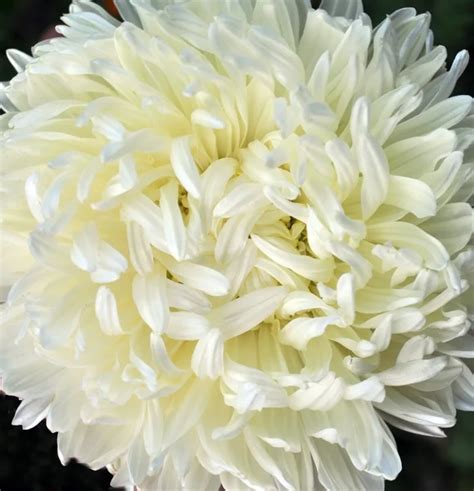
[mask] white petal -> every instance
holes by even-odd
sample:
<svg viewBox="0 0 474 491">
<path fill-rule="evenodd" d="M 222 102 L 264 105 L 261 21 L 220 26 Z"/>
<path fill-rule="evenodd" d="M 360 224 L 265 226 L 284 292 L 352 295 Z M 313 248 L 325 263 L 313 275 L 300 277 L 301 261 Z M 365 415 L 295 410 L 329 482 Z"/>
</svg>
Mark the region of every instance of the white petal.
<svg viewBox="0 0 474 491">
<path fill-rule="evenodd" d="M 377 373 L 377 376 L 384 385 L 395 386 L 408 385 L 424 381 L 433 377 L 442 370 L 443 370 L 447 363 L 447 358 L 442 356 L 430 359 L 417 360 L 399 363 L 393 367 L 382 372 Z"/>
<path fill-rule="evenodd" d="M 331 261 L 327 260 L 317 260 L 312 257 L 288 252 L 281 249 L 272 244 L 268 241 L 254 234 L 251 237 L 254 243 L 261 252 L 275 262 L 296 272 L 305 278 L 315 281 L 328 281 L 333 268 Z"/>
<path fill-rule="evenodd" d="M 50 408 L 51 398 L 47 397 L 43 398 L 28 400 L 30 399 L 23 400 L 16 410 L 15 415 L 12 421 L 12 425 L 21 425 L 26 430 L 32 428 L 45 418 Z"/>
<path fill-rule="evenodd" d="M 254 433 L 266 443 L 275 448 L 282 448 L 287 452 L 300 452 L 302 447 L 302 438 L 299 427 L 299 417 L 296 413 L 289 411 L 285 408 L 267 408 L 264 412 L 257 414 L 252 420 L 251 426 Z"/>
<path fill-rule="evenodd" d="M 199 378 L 208 377 L 213 380 L 220 376 L 223 370 L 224 344 L 222 334 L 219 329 L 214 328 L 201 337 L 194 350 L 191 362 L 191 366 L 194 372 Z"/>
<path fill-rule="evenodd" d="M 386 199 L 389 186 L 389 166 L 385 155 L 379 144 L 371 136 L 360 136 L 357 147 L 357 158 L 363 177 L 361 196 L 362 214 L 365 219 L 369 218 Z"/>
<path fill-rule="evenodd" d="M 197 109 L 192 112 L 191 117 L 192 124 L 196 124 L 207 128 L 216 129 L 222 129 L 226 127 L 225 123 L 222 119 L 207 111 L 202 109 Z"/>
<path fill-rule="evenodd" d="M 40 316 L 39 325 L 40 329 L 39 336 L 40 344 L 46 349 L 52 350 L 65 345 L 78 327 L 81 314 L 84 307 L 79 294 L 81 287 L 77 286 L 65 294 L 61 298 L 62 302 L 51 305 L 48 314 L 44 320 Z"/>
<path fill-rule="evenodd" d="M 143 195 L 138 195 L 123 204 L 121 210 L 121 217 L 123 221 L 132 221 L 137 223 L 142 227 L 149 242 L 162 251 L 168 252 L 168 248 L 164 236 L 164 230 L 162 216 L 160 208 L 149 198 Z"/>
<path fill-rule="evenodd" d="M 402 391 L 396 388 L 386 387 L 386 397 L 382 403 L 374 403 L 376 407 L 384 412 L 384 419 L 396 426 L 400 427 L 404 430 L 420 434 L 426 434 L 432 436 L 446 436 L 436 427 L 451 427 L 454 423 L 454 414 L 450 414 L 436 402 L 429 397 L 425 398 L 420 397 L 410 398 L 410 394 L 405 395 Z M 430 396 L 436 398 L 436 394 Z M 385 416 L 391 415 L 390 419 Z"/>
<path fill-rule="evenodd" d="M 127 259 L 117 250 L 109 244 L 101 240 L 98 251 L 98 262 L 97 267 L 91 274 L 92 281 L 99 283 L 108 283 L 113 282 L 119 279 L 122 273 L 126 271 L 128 267 Z"/>
<path fill-rule="evenodd" d="M 405 342 L 398 354 L 396 359 L 396 363 L 405 363 L 411 361 L 419 360 L 423 359 L 427 355 L 432 354 L 436 346 L 432 338 L 422 335 L 417 335 L 419 336 L 414 336 Z"/>
<path fill-rule="evenodd" d="M 389 189 L 385 201 L 386 204 L 392 205 L 412 213 L 417 217 L 422 218 L 435 215 L 437 206 L 435 197 L 429 186 L 422 181 L 400 176 L 390 176 Z"/>
<path fill-rule="evenodd" d="M 120 14 L 120 16 L 123 20 L 134 24 L 137 26 L 141 26 L 140 20 L 136 10 L 134 6 L 133 6 L 126 0 L 115 0 L 116 6 Z"/>
<path fill-rule="evenodd" d="M 372 475 L 366 472 L 360 471 L 356 469 L 350 460 L 345 450 L 338 445 L 328 443 L 321 439 L 310 438 L 310 444 L 311 454 L 316 465 L 318 478 L 326 490 L 340 490 L 347 489 L 360 490 L 383 491 L 384 487 L 384 481 L 382 477 Z"/>
<path fill-rule="evenodd" d="M 162 410 L 159 402 L 156 398 L 147 402 L 144 424 L 143 425 L 143 434 L 144 444 L 147 454 L 151 456 L 158 455 L 161 450 L 161 445 L 163 433 L 163 426 L 164 426 Z"/>
<path fill-rule="evenodd" d="M 161 136 L 150 128 L 145 128 L 135 132 L 129 133 L 120 137 L 120 140 L 111 142 L 103 148 L 101 155 L 102 162 L 108 162 L 120 159 L 124 157 L 128 157 L 132 152 L 146 152 L 152 153 L 161 151 L 166 148 L 166 139 Z M 96 119 L 96 116 L 91 119 Z"/>
<path fill-rule="evenodd" d="M 445 100 L 433 106 L 414 117 L 409 119 L 398 125 L 390 138 L 390 141 L 398 141 L 408 137 L 412 137 L 425 134 L 440 128 L 450 128 L 462 120 L 470 111 L 472 104 L 472 98 L 469 96 L 457 96 Z"/>
<path fill-rule="evenodd" d="M 141 484 L 141 483 L 147 475 L 150 459 L 146 450 L 144 440 L 143 434 L 140 432 L 133 441 L 130 447 L 127 458 L 131 476 L 135 484 Z"/>
<path fill-rule="evenodd" d="M 347 19 L 357 19 L 363 12 L 363 8 L 361 0 L 350 1 L 332 0 L 323 0 L 320 7 L 334 17 L 338 16 L 343 17 Z"/>
<path fill-rule="evenodd" d="M 362 96 L 355 101 L 351 111 L 350 126 L 350 130 L 353 143 L 357 146 L 362 142 L 364 135 L 366 136 L 369 129 L 371 115 L 368 97 Z"/>
<path fill-rule="evenodd" d="M 468 333 L 461 337 L 452 340 L 442 345 L 438 348 L 440 352 L 453 356 L 461 358 L 474 358 L 474 334 Z"/>
<path fill-rule="evenodd" d="M 434 104 L 448 98 L 451 94 L 457 81 L 466 68 L 469 62 L 469 53 L 465 50 L 463 50 L 458 53 L 453 61 L 449 71 L 437 77 L 428 84 L 424 89 L 424 103 L 425 107 L 430 107 Z"/>
<path fill-rule="evenodd" d="M 331 234 L 327 227 L 321 222 L 313 208 L 308 207 L 307 236 L 309 246 L 314 255 L 322 259 L 330 257 L 330 253 L 327 249 L 326 242 L 331 238 Z"/>
<path fill-rule="evenodd" d="M 40 173 L 34 172 L 26 179 L 25 184 L 25 196 L 27 200 L 28 206 L 30 211 L 36 220 L 36 221 L 40 223 L 44 221 L 44 218 L 42 208 L 42 201 L 39 193 L 39 189 Z"/>
<path fill-rule="evenodd" d="M 71 260 L 81 269 L 91 272 L 95 270 L 97 266 L 99 243 L 99 238 L 96 226 L 92 223 L 88 223 L 78 234 L 75 235 L 71 252 Z"/>
<path fill-rule="evenodd" d="M 176 176 L 182 185 L 189 193 L 194 198 L 199 199 L 201 195 L 201 184 L 198 169 L 191 153 L 190 145 L 188 137 L 180 137 L 173 140 L 170 154 L 171 164 L 176 175 Z"/>
<path fill-rule="evenodd" d="M 393 172 L 399 175 L 417 178 L 426 173 L 434 170 L 436 164 L 439 160 L 455 150 L 456 140 L 454 132 L 443 129 L 438 129 L 423 136 L 415 137 L 408 137 L 407 139 L 399 141 L 385 147 L 385 152 L 392 168 Z"/>
<path fill-rule="evenodd" d="M 462 364 L 462 371 L 459 377 L 454 381 L 453 386 L 453 391 L 455 403 L 456 407 L 461 410 L 470 411 L 474 410 L 474 376 L 469 368 L 464 364 Z"/>
<path fill-rule="evenodd" d="M 338 278 L 336 294 L 337 301 L 340 311 L 345 322 L 349 325 L 353 323 L 355 315 L 355 287 L 353 274 L 345 273 Z"/>
<path fill-rule="evenodd" d="M 191 287 L 171 280 L 167 280 L 167 291 L 169 306 L 177 309 L 195 312 L 201 314 L 209 312 L 212 306 L 211 303 L 205 294 L 198 290 Z"/>
<path fill-rule="evenodd" d="M 105 286 L 101 286 L 97 292 L 95 305 L 96 315 L 102 330 L 105 334 L 112 335 L 119 335 L 123 333 L 119 318 L 116 300 L 112 291 Z"/>
<path fill-rule="evenodd" d="M 264 371 L 234 362 L 227 357 L 223 379 L 226 385 L 236 394 L 232 396 L 224 394 L 225 403 L 234 407 L 241 414 L 253 409 L 259 410 L 265 407 L 278 407 L 282 408 L 288 406 L 288 397 L 285 389 L 268 374 Z"/>
<path fill-rule="evenodd" d="M 127 222 L 127 235 L 130 258 L 133 267 L 139 274 L 144 275 L 151 272 L 153 268 L 153 255 L 150 244 L 145 235 L 143 227 L 136 222 Z"/>
<path fill-rule="evenodd" d="M 299 350 L 304 350 L 311 339 L 323 335 L 328 325 L 336 323 L 339 319 L 338 317 L 316 317 L 312 318 L 306 317 L 299 317 L 289 322 L 279 333 L 279 338 L 282 343 L 293 347 Z"/>
<path fill-rule="evenodd" d="M 327 242 L 327 249 L 335 256 L 342 261 L 348 264 L 351 268 L 355 283 L 357 288 L 363 288 L 371 278 L 372 274 L 372 266 L 361 254 L 348 245 L 339 241 L 331 240 Z"/>
<path fill-rule="evenodd" d="M 371 342 L 363 339 L 361 340 L 342 336 L 340 337 L 334 337 L 332 340 L 337 343 L 340 344 L 360 358 L 366 358 L 371 356 L 375 354 L 377 347 Z"/>
<path fill-rule="evenodd" d="M 440 209 L 434 217 L 422 223 L 421 228 L 428 233 L 439 240 L 446 248 L 448 252 L 452 255 L 464 248 L 468 243 L 473 232 L 474 225 L 473 216 L 473 211 L 469 203 L 448 203 Z"/>
<path fill-rule="evenodd" d="M 345 400 L 362 400 L 369 401 L 382 402 L 385 396 L 385 391 L 384 386 L 379 380 L 376 376 L 372 376 L 358 383 L 348 386 L 345 391 L 344 396 Z"/>
<path fill-rule="evenodd" d="M 186 252 L 186 231 L 178 202 L 178 186 L 175 181 L 171 181 L 160 189 L 160 205 L 162 212 L 164 232 L 170 253 L 177 261 L 184 259 Z"/>
<path fill-rule="evenodd" d="M 342 196 L 341 197 L 343 200 L 349 194 L 356 185 L 359 173 L 358 167 L 347 145 L 343 140 L 335 139 L 326 143 L 325 148 L 328 155 L 333 162 L 336 172 L 338 182 L 338 186 Z"/>
<path fill-rule="evenodd" d="M 123 188 L 128 190 L 132 188 L 137 184 L 138 180 L 138 176 L 134 159 L 131 155 L 129 155 L 119 160 L 119 169 L 120 183 Z"/>
<path fill-rule="evenodd" d="M 213 313 L 222 327 L 223 334 L 226 339 L 238 336 L 248 331 L 262 322 L 268 317 L 273 314 L 280 305 L 288 291 L 283 287 L 269 287 L 252 292 L 215 309 Z"/>
<path fill-rule="evenodd" d="M 261 215 L 261 211 L 256 211 L 255 209 L 244 214 L 234 216 L 227 220 L 218 235 L 215 250 L 215 256 L 217 261 L 221 263 L 226 264 L 238 257 L 242 252 L 248 241 L 248 237 L 255 224 Z"/>
<path fill-rule="evenodd" d="M 405 288 L 403 289 L 386 289 L 380 288 L 366 287 L 356 293 L 356 308 L 358 312 L 365 313 L 378 313 L 390 310 L 398 309 L 419 303 L 423 297 L 423 292 L 417 290 Z"/>
<path fill-rule="evenodd" d="M 446 366 L 443 370 L 433 377 L 425 381 L 414 384 L 413 387 L 418 390 L 424 392 L 437 391 L 441 391 L 449 387 L 451 387 L 454 382 L 458 378 L 462 371 L 462 363 L 454 358 L 449 358 Z"/>
<path fill-rule="evenodd" d="M 104 425 L 86 425 L 80 422 L 74 430 L 58 434 L 58 453 L 61 461 L 64 465 L 69 458 L 75 458 L 83 462 L 87 462 L 92 469 L 96 470 L 107 465 L 128 450 L 133 434 L 130 428 L 126 426 Z"/>
<path fill-rule="evenodd" d="M 242 183 L 237 185 L 222 199 L 218 202 L 213 212 L 214 216 L 220 218 L 226 218 L 247 212 L 251 209 L 257 208 L 266 203 L 266 199 L 262 195 L 262 185 L 255 183 Z"/>
<path fill-rule="evenodd" d="M 53 432 L 65 432 L 73 429 L 77 421 L 80 417 L 80 413 L 84 400 L 84 394 L 79 385 L 79 381 L 77 378 L 77 386 L 73 388 L 70 387 L 71 381 L 70 377 L 65 377 L 55 386 L 56 394 L 51 404 L 50 410 L 47 416 L 46 424 L 49 430 Z"/>
<path fill-rule="evenodd" d="M 391 331 L 393 334 L 415 331 L 417 331 L 422 328 L 425 323 L 424 315 L 417 309 L 413 308 L 402 308 L 373 317 L 361 325 L 361 327 L 368 327 L 373 329 L 387 321 L 384 319 L 389 319 Z"/>
<path fill-rule="evenodd" d="M 286 43 L 273 32 L 256 26 L 252 26 L 249 32 L 249 40 L 262 58 L 266 60 L 272 67 L 275 77 L 281 84 L 290 89 L 294 88 L 304 80 L 304 69 L 301 61 L 294 51 L 290 49 Z"/>
<path fill-rule="evenodd" d="M 443 245 L 437 239 L 426 233 L 418 227 L 410 223 L 404 222 L 394 222 L 390 223 L 381 223 L 368 226 L 368 240 L 380 243 L 390 242 L 397 247 L 402 247 L 411 248 L 421 255 L 424 260 L 427 267 L 439 271 L 445 267 L 449 259 L 449 255 Z"/>
<path fill-rule="evenodd" d="M 186 284 L 211 296 L 224 296 L 229 292 L 230 286 L 228 279 L 221 273 L 214 269 L 194 263 L 184 261 L 169 266 L 168 269 L 181 281 Z"/>
<path fill-rule="evenodd" d="M 238 412 L 234 411 L 230 420 L 225 426 L 215 428 L 212 432 L 212 439 L 217 440 L 232 439 L 239 435 L 242 431 L 247 425 L 252 418 L 252 413 L 248 412 L 243 414 L 239 414 Z"/>
<path fill-rule="evenodd" d="M 306 206 L 302 204 L 293 202 L 284 198 L 277 188 L 273 186 L 266 185 L 263 189 L 264 196 L 277 208 L 286 214 L 299 220 L 306 223 L 308 219 L 308 214 Z"/>
<path fill-rule="evenodd" d="M 266 258 L 260 258 L 255 262 L 254 266 L 259 269 L 263 271 L 275 279 L 278 283 L 291 289 L 304 289 L 306 285 L 305 281 L 301 279 L 298 275 Z"/>
<path fill-rule="evenodd" d="M 207 334 L 210 328 L 209 321 L 204 317 L 198 314 L 187 312 L 171 312 L 169 315 L 169 323 L 165 330 L 166 334 L 173 339 L 184 340 L 198 340 Z"/>
<path fill-rule="evenodd" d="M 332 408 L 340 401 L 343 396 L 345 388 L 345 384 L 341 378 L 336 378 L 335 373 L 330 373 L 318 382 L 309 382 L 306 388 L 296 390 L 290 397 L 290 408 L 297 411 L 306 409 L 326 411 Z"/>
<path fill-rule="evenodd" d="M 307 310 L 320 309 L 326 313 L 334 313 L 337 311 L 328 305 L 320 298 L 308 291 L 295 291 L 288 294 L 289 295 L 285 298 L 281 308 L 281 312 L 284 317 L 289 317 L 299 312 Z"/>
<path fill-rule="evenodd" d="M 198 384 L 194 377 L 179 391 L 170 398 L 170 406 L 176 409 L 167 417 L 167 423 L 164 428 L 163 447 L 166 448 L 178 440 L 181 436 L 185 434 L 198 423 L 205 409 L 208 405 L 210 401 L 210 394 L 211 384 L 201 379 Z"/>
<path fill-rule="evenodd" d="M 16 49 L 7 49 L 6 53 L 8 60 L 18 73 L 20 73 L 24 71 L 26 67 L 33 59 L 32 57 Z"/>
<path fill-rule="evenodd" d="M 150 326 L 152 330 L 161 334 L 167 325 L 169 315 L 166 288 L 166 280 L 164 276 L 155 273 L 144 276 L 136 275 L 133 281 L 132 289 L 133 299 L 143 321 Z"/>
<path fill-rule="evenodd" d="M 178 375 L 181 371 L 172 361 L 169 355 L 164 342 L 161 335 L 154 332 L 150 333 L 150 347 L 152 356 L 154 361 L 160 370 L 167 374 L 172 375 Z"/>
<path fill-rule="evenodd" d="M 291 491 L 296 491 L 296 482 L 293 484 L 291 477 L 287 474 L 286 470 L 281 461 L 278 463 L 270 456 L 269 448 L 267 449 L 264 443 L 257 438 L 249 428 L 245 428 L 244 431 L 244 435 L 250 452 L 253 457 L 264 470 L 273 476 L 281 485 L 283 489 Z"/>
<path fill-rule="evenodd" d="M 255 247 L 252 242 L 248 240 L 243 252 L 227 265 L 225 272 L 226 276 L 229 280 L 231 287 L 229 294 L 234 297 L 241 287 L 243 283 L 254 266 L 258 267 L 257 264 L 257 252 Z"/>
<path fill-rule="evenodd" d="M 210 226 L 214 208 L 217 203 L 224 194 L 227 183 L 233 174 L 235 170 L 237 162 L 233 159 L 229 158 L 225 158 L 213 162 L 204 172 L 202 176 L 203 196 L 201 201 L 203 209 L 204 218 L 206 229 Z"/>
<path fill-rule="evenodd" d="M 191 489 L 195 487 L 197 491 L 219 491 L 221 484 L 219 476 L 214 476 L 209 472 L 194 458 L 191 468 L 184 479 L 183 485 L 184 489 Z M 169 485 L 167 489 L 171 489 Z"/>
</svg>

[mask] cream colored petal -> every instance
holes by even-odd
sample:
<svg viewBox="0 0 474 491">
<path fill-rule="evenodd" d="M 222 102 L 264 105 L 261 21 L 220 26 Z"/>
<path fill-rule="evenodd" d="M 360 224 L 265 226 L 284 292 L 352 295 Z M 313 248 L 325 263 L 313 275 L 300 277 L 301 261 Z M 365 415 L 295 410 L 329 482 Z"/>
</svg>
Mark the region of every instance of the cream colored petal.
<svg viewBox="0 0 474 491">
<path fill-rule="evenodd" d="M 170 158 L 173 169 L 178 179 L 182 185 L 190 194 L 194 198 L 199 199 L 201 195 L 201 185 L 198 170 L 191 152 L 189 140 L 187 137 L 181 137 L 176 139 L 172 142 L 172 146 Z"/>
<path fill-rule="evenodd" d="M 224 337 L 227 338 L 238 336 L 257 326 L 268 317 L 272 315 L 277 309 L 288 292 L 284 287 L 270 287 L 249 293 L 214 310 L 213 315 L 221 327 Z"/>
<path fill-rule="evenodd" d="M 314 281 L 323 281 L 328 278 L 332 269 L 331 261 L 327 260 L 318 260 L 306 255 L 301 255 L 284 251 L 278 248 L 278 247 L 256 235 L 252 235 L 252 240 L 259 250 L 268 257 L 282 266 L 287 267 L 295 271 L 302 276 Z"/>
<path fill-rule="evenodd" d="M 449 256 L 446 250 L 440 241 L 429 235 L 418 227 L 412 224 L 404 222 L 395 222 L 391 223 L 384 223 L 368 226 L 368 240 L 376 242 L 385 242 L 389 241 L 397 247 L 413 248 L 424 259 L 426 266 L 435 270 L 441 270 L 446 266 Z"/>
<path fill-rule="evenodd" d="M 421 228 L 428 233 L 439 240 L 446 248 L 450 254 L 454 254 L 464 248 L 467 244 L 472 234 L 474 225 L 472 209 L 468 203 L 449 203 L 439 210 L 436 216 L 422 223 Z"/>
<path fill-rule="evenodd" d="M 176 182 L 170 181 L 167 185 L 163 186 L 160 191 L 160 205 L 162 213 L 165 236 L 171 255 L 178 261 L 184 259 L 186 255 L 186 231 L 183 219 L 178 202 L 178 186 Z"/>
<path fill-rule="evenodd" d="M 435 197 L 431 189 L 422 181 L 400 176 L 390 176 L 388 192 L 384 203 L 406 210 L 408 213 L 413 213 L 416 217 L 422 218 L 435 215 L 437 206 Z"/>
<path fill-rule="evenodd" d="M 150 326 L 153 331 L 160 334 L 164 330 L 168 323 L 169 316 L 168 309 L 168 302 L 166 296 L 166 280 L 161 274 L 154 273 L 146 276 L 135 276 L 132 287 L 132 291 L 135 304 L 144 322 Z"/>
<path fill-rule="evenodd" d="M 102 285 L 97 291 L 95 308 L 97 317 L 101 328 L 106 334 L 113 335 L 119 335 L 123 333 L 119 317 L 116 299 L 112 291 L 108 288 Z"/>
</svg>

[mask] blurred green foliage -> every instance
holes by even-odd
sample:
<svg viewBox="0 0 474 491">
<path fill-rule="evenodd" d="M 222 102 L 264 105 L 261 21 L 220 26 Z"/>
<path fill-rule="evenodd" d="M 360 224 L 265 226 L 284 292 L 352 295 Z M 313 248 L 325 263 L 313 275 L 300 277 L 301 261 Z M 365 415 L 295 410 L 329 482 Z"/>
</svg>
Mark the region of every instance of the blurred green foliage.
<svg viewBox="0 0 474 491">
<path fill-rule="evenodd" d="M 76 464 L 69 465 L 65 470 L 58 463 L 55 448 L 55 436 L 46 431 L 43 425 L 28 432 L 9 427 L 17 402 L 10 398 L 0 396 L 0 490 L 5 491 L 52 491 L 81 489 L 88 490 L 106 490 L 109 477 L 105 471 L 95 473 Z M 430 439 L 395 431 L 404 468 L 396 482 L 387 483 L 386 491 L 472 491 L 474 487 L 474 418 L 472 414 L 460 413 L 456 427 L 447 431 L 448 439 Z M 364 0 L 364 6 L 376 25 L 389 13 L 401 7 L 412 6 L 420 12 L 432 12 L 432 28 L 435 34 L 435 43 L 445 45 L 448 49 L 450 61 L 460 49 L 467 49 L 474 54 L 474 0 Z M 69 0 L 0 0 L 0 80 L 7 80 L 14 75 L 14 71 L 3 54 L 7 48 L 15 48 L 28 52 L 30 47 L 37 42 L 46 29 L 57 23 L 61 14 L 67 10 Z M 473 94 L 474 80 L 474 63 L 472 63 L 460 81 L 455 92 Z"/>
</svg>

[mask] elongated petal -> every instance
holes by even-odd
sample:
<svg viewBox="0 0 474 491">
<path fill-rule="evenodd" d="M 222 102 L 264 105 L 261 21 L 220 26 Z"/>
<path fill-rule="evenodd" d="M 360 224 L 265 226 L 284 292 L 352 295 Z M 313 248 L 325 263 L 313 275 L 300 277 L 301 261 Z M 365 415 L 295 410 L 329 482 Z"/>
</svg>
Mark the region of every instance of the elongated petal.
<svg viewBox="0 0 474 491">
<path fill-rule="evenodd" d="M 199 378 L 207 377 L 215 379 L 222 374 L 224 361 L 224 347 L 222 335 L 219 329 L 214 328 L 204 335 L 199 341 L 196 346 L 192 357 L 191 364 L 193 370 Z"/>
<path fill-rule="evenodd" d="M 391 176 L 387 195 L 385 203 L 404 209 L 420 218 L 432 216 L 436 213 L 436 202 L 435 197 L 432 191 L 424 182 L 417 180 L 400 176 Z"/>
<path fill-rule="evenodd" d="M 168 324 L 168 305 L 166 293 L 166 282 L 165 278 L 158 274 L 150 274 L 146 276 L 135 276 L 133 283 L 133 295 L 135 303 L 141 316 L 145 323 L 149 325 L 151 329 L 157 333 L 161 333 Z"/>
<path fill-rule="evenodd" d="M 260 205 L 265 204 L 266 200 L 261 194 L 262 190 L 261 185 L 254 183 L 244 183 L 236 186 L 232 191 L 219 201 L 214 209 L 214 216 L 222 218 L 234 216 L 243 213 Z"/>
<path fill-rule="evenodd" d="M 361 192 L 361 199 L 362 213 L 364 218 L 369 218 L 385 200 L 389 189 L 389 169 L 387 159 L 381 148 L 373 138 L 362 136 L 358 145 L 357 152 L 359 167 L 363 175 L 363 180 Z"/>
<path fill-rule="evenodd" d="M 96 307 L 96 314 L 101 328 L 106 334 L 113 335 L 117 335 L 123 332 L 120 322 L 116 300 L 111 290 L 104 286 L 101 286 L 97 292 L 95 309 Z"/>
<path fill-rule="evenodd" d="M 429 379 L 441 371 L 446 366 L 447 360 L 443 357 L 438 357 L 433 359 L 412 361 L 398 364 L 394 367 L 378 373 L 377 375 L 382 382 L 386 385 L 395 386 L 411 384 Z"/>
<path fill-rule="evenodd" d="M 189 139 L 186 137 L 181 137 L 173 140 L 170 158 L 173 169 L 177 177 L 182 185 L 194 198 L 199 199 L 201 195 L 201 186 L 198 171 L 189 146 Z"/>
<path fill-rule="evenodd" d="M 328 278 L 332 269 L 332 265 L 330 261 L 326 260 L 318 260 L 309 256 L 283 251 L 276 246 L 256 235 L 252 235 L 252 240 L 260 251 L 274 261 L 279 264 L 295 271 L 302 276 L 314 281 L 323 281 Z"/>
<path fill-rule="evenodd" d="M 169 323 L 165 331 L 168 336 L 174 339 L 191 340 L 197 340 L 204 336 L 209 330 L 210 326 L 208 320 L 204 317 L 197 314 L 185 312 L 172 312 L 169 316 Z"/>
<path fill-rule="evenodd" d="M 422 256 L 427 266 L 436 270 L 442 269 L 446 264 L 449 258 L 447 251 L 439 241 L 426 233 L 416 226 L 409 223 L 400 222 L 392 223 L 372 225 L 368 226 L 368 239 L 377 242 L 384 242 L 389 241 L 399 247 L 405 247 L 412 248 Z"/>
<path fill-rule="evenodd" d="M 258 325 L 268 317 L 274 313 L 281 303 L 287 292 L 285 288 L 281 287 L 271 287 L 257 290 L 229 303 L 215 310 L 215 314 L 222 328 L 224 336 L 227 338 L 238 336 Z"/>
<path fill-rule="evenodd" d="M 162 212 L 164 229 L 169 251 L 177 261 L 184 259 L 186 252 L 186 232 L 183 220 L 178 203 L 178 185 L 172 181 L 161 188 L 160 204 Z"/>
<path fill-rule="evenodd" d="M 228 293 L 230 286 L 228 279 L 221 273 L 214 269 L 188 262 L 180 262 L 170 268 L 175 276 L 185 283 L 192 287 L 204 292 L 212 296 L 222 296 Z"/>
<path fill-rule="evenodd" d="M 300 317 L 289 322 L 278 335 L 283 344 L 287 344 L 299 350 L 304 350 L 308 342 L 313 338 L 324 334 L 326 327 L 332 323 L 339 321 L 338 317 L 332 317 L 310 318 Z"/>
</svg>

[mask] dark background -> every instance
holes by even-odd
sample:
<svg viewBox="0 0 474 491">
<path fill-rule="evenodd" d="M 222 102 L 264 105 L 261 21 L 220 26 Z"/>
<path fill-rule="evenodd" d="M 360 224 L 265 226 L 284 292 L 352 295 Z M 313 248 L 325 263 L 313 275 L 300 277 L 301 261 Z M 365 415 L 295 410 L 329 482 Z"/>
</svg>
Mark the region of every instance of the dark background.
<svg viewBox="0 0 474 491">
<path fill-rule="evenodd" d="M 0 395 L 0 491 L 100 491 L 109 489 L 110 476 L 107 471 L 94 472 L 76 462 L 64 467 L 59 463 L 56 450 L 56 437 L 46 429 L 44 423 L 29 431 L 24 431 L 10 424 L 18 403 L 16 399 Z M 403 471 L 395 482 L 387 482 L 386 491 L 472 491 L 474 487 L 474 414 L 459 413 L 458 422 L 455 428 L 448 430 L 446 439 L 431 439 L 394 431 L 403 463 Z M 7 80 L 15 74 L 4 55 L 5 48 L 16 48 L 28 52 L 29 48 L 48 33 L 68 7 L 69 0 L 0 0 L 0 80 Z M 435 43 L 447 46 L 451 61 L 458 50 L 465 48 L 474 54 L 474 0 L 364 0 L 364 6 L 376 25 L 386 14 L 404 6 L 413 6 L 420 12 L 428 11 L 432 13 L 432 28 L 435 34 Z M 456 92 L 473 94 L 474 60 L 459 82 Z"/>
</svg>

